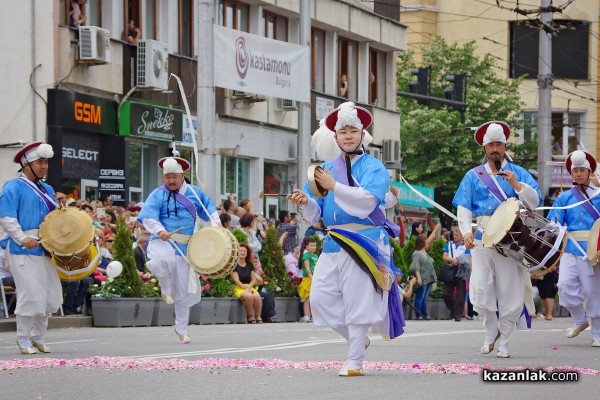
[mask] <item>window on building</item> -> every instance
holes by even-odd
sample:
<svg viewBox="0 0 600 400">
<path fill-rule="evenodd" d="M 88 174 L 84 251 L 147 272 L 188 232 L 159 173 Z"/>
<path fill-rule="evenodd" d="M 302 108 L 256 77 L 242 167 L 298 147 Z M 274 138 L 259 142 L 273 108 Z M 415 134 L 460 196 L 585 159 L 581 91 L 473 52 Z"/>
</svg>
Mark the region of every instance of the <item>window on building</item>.
<svg viewBox="0 0 600 400">
<path fill-rule="evenodd" d="M 386 93 L 385 89 L 386 79 L 386 72 L 387 56 L 385 52 L 374 50 L 370 50 L 369 59 L 370 64 L 369 66 L 370 70 L 369 75 L 369 101 L 371 104 L 383 106 L 385 105 L 385 97 Z"/>
<path fill-rule="evenodd" d="M 192 57 L 194 56 L 194 11 L 193 0 L 179 0 L 179 54 Z"/>
<path fill-rule="evenodd" d="M 589 22 L 566 20 L 554 20 L 553 25 L 557 30 L 557 34 L 552 37 L 552 73 L 556 79 L 576 79 L 585 80 L 589 79 L 588 75 L 589 45 Z M 530 79 L 537 79 L 539 59 L 539 24 L 535 21 L 512 21 L 510 25 L 510 77 L 515 78 L 525 75 Z"/>
<path fill-rule="evenodd" d="M 158 168 L 156 167 L 158 160 L 158 145 L 136 142 L 127 142 L 129 156 L 128 173 L 130 192 L 135 193 L 142 193 L 142 199 L 147 198 L 151 191 L 155 189 L 159 181 Z"/>
<path fill-rule="evenodd" d="M 288 19 L 285 17 L 266 11 L 265 11 L 263 15 L 263 19 L 265 26 L 265 37 L 272 39 L 288 42 Z"/>
<path fill-rule="evenodd" d="M 265 193 L 289 193 L 290 189 L 288 179 L 288 166 L 283 164 L 265 163 L 264 166 L 264 183 L 263 187 Z M 266 209 L 264 211 L 267 216 L 276 220 L 278 217 L 278 211 L 287 207 L 287 201 L 284 197 L 266 197 L 265 204 Z"/>
<path fill-rule="evenodd" d="M 221 194 L 223 198 L 226 198 L 228 194 L 233 193 L 237 194 L 237 199 L 249 198 L 249 161 L 250 160 L 236 157 L 229 157 L 223 156 L 221 159 Z"/>
<path fill-rule="evenodd" d="M 102 0 L 63 0 L 65 1 L 60 3 L 61 11 L 61 15 L 65 16 L 64 20 L 61 19 L 61 23 L 72 27 L 76 27 L 82 25 L 101 26 L 101 12 Z M 74 21 L 76 17 L 78 21 Z"/>
<path fill-rule="evenodd" d="M 129 24 L 132 19 L 135 26 L 140 29 L 140 37 L 144 37 L 144 28 L 142 25 L 142 0 L 124 0 L 125 4 L 124 23 L 124 27 L 123 40 L 127 41 L 127 37 L 134 34 L 133 32 L 129 32 Z"/>
<path fill-rule="evenodd" d="M 324 75 L 325 77 L 325 60 L 326 56 L 325 51 L 325 32 L 321 30 L 313 29 L 312 32 L 311 59 L 311 73 L 312 77 L 311 84 L 312 89 L 317 91 L 324 92 L 325 88 Z"/>
<path fill-rule="evenodd" d="M 180 156 L 189 162 L 190 166 L 189 170 L 184 172 L 184 176 L 190 183 L 194 185 L 198 185 L 198 182 L 196 182 L 196 169 L 195 160 L 193 155 L 193 151 L 189 149 L 183 149 L 179 148 Z"/>
<path fill-rule="evenodd" d="M 222 25 L 229 28 L 246 32 L 249 32 L 249 5 L 240 2 L 234 1 L 230 1 L 224 0 L 222 6 Z"/>
<path fill-rule="evenodd" d="M 338 60 L 339 58 L 338 72 L 340 80 L 338 87 L 338 95 L 341 97 L 345 97 L 351 99 L 355 99 L 357 96 L 358 80 L 358 43 L 341 37 L 338 42 Z"/>
<path fill-rule="evenodd" d="M 552 125 L 551 132 L 552 156 L 565 157 L 570 153 L 576 150 L 582 139 L 582 127 L 581 125 L 582 113 L 552 113 Z M 538 129 L 538 116 L 537 112 L 525 112 L 523 116 L 524 123 L 518 143 L 523 143 L 533 140 L 537 137 Z"/>
<path fill-rule="evenodd" d="M 142 33 L 142 38 L 155 40 L 158 36 L 157 10 L 157 0 L 145 0 L 145 17 L 143 22 L 144 30 Z"/>
</svg>

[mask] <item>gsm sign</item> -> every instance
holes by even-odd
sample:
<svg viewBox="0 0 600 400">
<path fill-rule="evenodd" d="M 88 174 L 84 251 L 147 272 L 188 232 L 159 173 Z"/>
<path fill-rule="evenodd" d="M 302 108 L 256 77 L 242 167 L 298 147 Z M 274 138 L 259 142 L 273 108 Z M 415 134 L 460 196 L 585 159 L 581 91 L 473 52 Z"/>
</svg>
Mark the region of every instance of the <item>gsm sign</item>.
<svg viewBox="0 0 600 400">
<path fill-rule="evenodd" d="M 74 103 L 74 115 L 76 120 L 81 122 L 94 124 L 101 125 L 101 106 L 99 105 L 95 106 L 91 104 L 78 101 Z"/>
</svg>

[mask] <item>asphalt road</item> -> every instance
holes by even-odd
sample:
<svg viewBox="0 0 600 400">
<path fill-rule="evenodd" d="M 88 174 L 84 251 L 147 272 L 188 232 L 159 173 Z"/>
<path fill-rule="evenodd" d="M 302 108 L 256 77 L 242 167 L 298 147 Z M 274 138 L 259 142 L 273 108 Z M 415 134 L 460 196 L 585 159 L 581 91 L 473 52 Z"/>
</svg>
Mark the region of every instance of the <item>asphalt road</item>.
<svg viewBox="0 0 600 400">
<path fill-rule="evenodd" d="M 0 332 L 0 392 L 3 399 L 15 400 L 26 399 L 232 399 L 372 399 L 381 396 L 418 396 L 423 399 L 498 399 L 547 398 L 551 399 L 596 398 L 600 385 L 600 348 L 592 348 L 589 328 L 577 338 L 566 339 L 566 330 L 571 324 L 567 318 L 534 322 L 534 330 L 516 332 L 511 347 L 511 358 L 503 359 L 478 353 L 484 336 L 481 321 L 408 321 L 405 335 L 389 342 L 371 335 L 371 346 L 367 351 L 365 377 L 341 378 L 336 373 L 346 354 L 346 344 L 334 331 L 311 324 L 291 323 L 252 325 L 216 325 L 190 326 L 193 343 L 180 345 L 172 327 L 126 328 L 78 328 L 49 330 L 46 339 L 52 350 L 50 354 L 23 356 L 18 353 L 14 332 Z M 484 382 L 482 368 L 496 370 L 563 367 L 579 373 L 577 382 L 499 383 Z"/>
</svg>

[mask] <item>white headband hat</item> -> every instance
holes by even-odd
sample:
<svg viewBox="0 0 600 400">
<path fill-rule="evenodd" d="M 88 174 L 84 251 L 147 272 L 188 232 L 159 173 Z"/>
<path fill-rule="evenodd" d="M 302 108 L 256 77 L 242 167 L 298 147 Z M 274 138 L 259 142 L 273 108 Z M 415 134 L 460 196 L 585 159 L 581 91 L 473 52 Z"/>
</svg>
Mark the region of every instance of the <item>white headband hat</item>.
<svg viewBox="0 0 600 400">
<path fill-rule="evenodd" d="M 591 170 L 591 166 L 585 152 L 580 150 L 575 150 L 570 156 L 571 164 L 570 169 L 577 168 L 577 167 L 584 168 Z"/>
<path fill-rule="evenodd" d="M 30 163 L 36 161 L 40 159 L 51 159 L 54 155 L 53 149 L 51 145 L 45 143 L 41 143 L 40 145 L 33 148 L 27 151 L 21 158 L 21 163 L 29 162 Z"/>
<path fill-rule="evenodd" d="M 483 137 L 483 145 L 485 145 L 493 142 L 497 142 L 506 143 L 506 138 L 503 127 L 499 124 L 495 123 L 491 123 L 487 128 L 486 132 Z"/>
<path fill-rule="evenodd" d="M 182 167 L 175 158 L 168 158 L 163 162 L 162 166 L 163 170 L 163 175 L 171 173 L 182 173 L 184 172 Z"/>
<path fill-rule="evenodd" d="M 363 125 L 358 115 L 358 110 L 354 107 L 354 103 L 350 102 L 346 102 L 339 106 L 339 110 L 337 116 L 337 121 L 335 127 L 335 132 L 346 126 L 351 126 L 363 130 Z"/>
<path fill-rule="evenodd" d="M 311 139 L 311 147 L 317 154 L 317 159 L 325 161 L 330 161 L 340 156 L 341 151 L 335 139 L 334 133 L 326 125 L 326 118 L 320 119 L 319 128 L 314 133 Z M 373 142 L 373 138 L 367 130 L 363 130 L 364 135 L 362 145 L 366 148 L 369 144 Z"/>
</svg>

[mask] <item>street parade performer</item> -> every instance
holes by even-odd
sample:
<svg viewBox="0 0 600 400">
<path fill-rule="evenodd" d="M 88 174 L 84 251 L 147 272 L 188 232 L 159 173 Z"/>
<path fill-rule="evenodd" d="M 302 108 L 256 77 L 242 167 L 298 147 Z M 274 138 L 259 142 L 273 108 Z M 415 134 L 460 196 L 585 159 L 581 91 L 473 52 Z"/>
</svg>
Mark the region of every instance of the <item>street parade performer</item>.
<svg viewBox="0 0 600 400">
<path fill-rule="evenodd" d="M 159 160 L 158 166 L 163 169 L 163 179 L 164 185 L 156 189 L 148 196 L 137 218 L 152 235 L 147 250 L 148 260 L 147 267 L 158 279 L 163 300 L 168 304 L 175 304 L 175 330 L 181 343 L 189 343 L 191 339 L 187 330 L 191 307 L 201 300 L 201 290 L 198 277 L 186 261 L 187 244 L 191 236 L 195 232 L 196 216 L 215 225 L 220 225 L 220 220 L 214 203 L 200 188 L 185 182 L 183 173 L 191 167 L 187 160 L 177 157 L 166 157 Z"/>
<path fill-rule="evenodd" d="M 387 227 L 395 238 L 399 228 L 386 220 L 383 212 L 386 194 L 390 185 L 390 176 L 381 162 L 363 151 L 363 142 L 367 134 L 365 130 L 372 123 L 372 115 L 365 109 L 347 101 L 326 116 L 323 125 L 315 134 L 317 138 L 323 136 L 341 150 L 341 155 L 321 165 L 322 170 L 316 169 L 314 179 L 317 185 L 328 191 L 324 198 L 317 198 L 307 183 L 303 191 L 296 189 L 287 198 L 302 207 L 303 217 L 313 224 L 322 219 L 329 232 L 323 243 L 323 251 L 315 267 L 311 289 L 311 304 L 314 323 L 320 326 L 329 326 L 348 341 L 349 350 L 345 366 L 338 371 L 340 376 L 363 376 L 362 366 L 366 350 L 370 343 L 367 333 L 370 326 L 374 333 L 380 333 L 386 338 L 393 338 L 403 334 L 404 321 L 398 289 L 391 266 L 389 237 Z M 322 143 L 320 147 L 326 150 L 317 153 L 321 159 L 331 159 L 323 154 L 337 154 L 329 143 Z"/>
<path fill-rule="evenodd" d="M 470 280 L 469 296 L 475 311 L 482 316 L 486 334 L 481 350 L 482 354 L 492 353 L 498 341 L 497 358 L 508 358 L 510 341 L 525 304 L 530 314 L 534 313 L 532 296 L 530 290 L 525 297 L 525 285 L 530 284 L 529 275 L 518 264 L 515 258 L 505 256 L 493 248 L 484 248 L 481 241 L 487 222 L 496 209 L 509 198 L 516 198 L 532 210 L 542 203 L 542 197 L 537 184 L 528 171 L 512 163 L 506 154 L 506 143 L 510 135 L 510 128 L 505 122 L 493 121 L 481 125 L 475 132 L 475 141 L 486 150 L 484 163 L 468 171 L 463 178 L 453 200 L 453 205 L 457 207 L 458 223 L 466 247 L 472 251 L 472 274 Z M 478 229 L 474 237 L 471 224 L 473 213 L 477 220 Z"/>
<path fill-rule="evenodd" d="M 592 226 L 600 217 L 600 197 L 596 192 L 600 189 L 590 182 L 597 168 L 597 161 L 590 153 L 577 149 L 566 158 L 566 168 L 574 181 L 571 189 L 563 192 L 557 197 L 552 209 L 548 215 L 549 220 L 560 225 L 566 224 L 570 239 L 560 260 L 558 287 L 559 300 L 560 304 L 568 309 L 574 324 L 567 334 L 567 338 L 575 338 L 590 325 L 587 320 L 588 316 L 591 322 L 592 340 L 592 347 L 600 347 L 600 268 L 593 267 L 587 257 L 588 246 L 597 246 L 597 237 L 593 242 L 588 244 L 588 240 Z M 574 208 L 562 209 L 558 208 L 584 202 Z"/>
<path fill-rule="evenodd" d="M 21 165 L 23 174 L 17 178 L 7 181 L 0 195 L 0 226 L 10 237 L 1 244 L 6 250 L 6 261 L 12 273 L 18 291 L 17 304 L 15 310 L 17 329 L 17 344 L 22 354 L 48 353 L 51 349 L 44 343 L 44 336 L 47 330 L 49 315 L 56 312 L 62 304 L 62 287 L 55 267 L 39 242 L 38 228 L 45 217 L 58 207 L 52 187 L 41 181 L 48 171 L 48 161 L 54 154 L 52 147 L 44 142 L 34 142 L 21 149 L 14 158 L 14 162 Z"/>
</svg>

